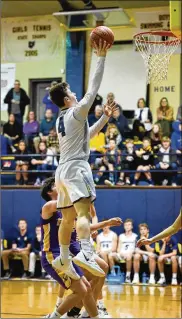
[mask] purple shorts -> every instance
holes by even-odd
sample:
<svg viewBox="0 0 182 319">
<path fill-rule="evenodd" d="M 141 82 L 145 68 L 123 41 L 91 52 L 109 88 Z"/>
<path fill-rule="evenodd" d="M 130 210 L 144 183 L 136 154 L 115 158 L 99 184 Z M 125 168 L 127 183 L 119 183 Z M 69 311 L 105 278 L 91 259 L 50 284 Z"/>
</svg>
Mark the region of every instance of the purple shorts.
<svg viewBox="0 0 182 319">
<path fill-rule="evenodd" d="M 64 288 L 69 290 L 72 283 L 72 279 L 65 274 L 60 271 L 53 268 L 52 263 L 53 259 L 54 259 L 59 256 L 59 254 L 58 252 L 54 253 L 50 252 L 42 252 L 41 262 L 42 266 L 47 273 L 55 280 Z M 81 277 L 83 276 L 83 272 L 81 270 L 77 265 L 73 263 L 73 265 L 78 275 Z"/>
<path fill-rule="evenodd" d="M 69 249 L 72 255 L 75 256 L 80 252 L 80 243 L 77 241 L 71 241 L 70 244 Z"/>
</svg>

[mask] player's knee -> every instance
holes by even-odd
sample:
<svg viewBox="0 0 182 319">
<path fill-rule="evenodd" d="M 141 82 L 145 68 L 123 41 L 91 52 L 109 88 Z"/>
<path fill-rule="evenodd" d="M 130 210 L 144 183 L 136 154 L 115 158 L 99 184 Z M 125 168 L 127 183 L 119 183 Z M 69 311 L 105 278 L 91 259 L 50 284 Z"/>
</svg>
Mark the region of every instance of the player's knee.
<svg viewBox="0 0 182 319">
<path fill-rule="evenodd" d="M 134 256 L 134 260 L 140 260 L 140 254 L 135 254 Z"/>
<path fill-rule="evenodd" d="M 162 256 L 159 256 L 158 261 L 160 263 L 164 262 L 164 260 Z"/>
<path fill-rule="evenodd" d="M 33 252 L 30 253 L 30 258 L 34 258 L 35 257 L 35 253 Z"/>
<path fill-rule="evenodd" d="M 172 263 L 177 261 L 177 260 L 176 256 L 172 256 L 171 259 Z"/>
</svg>

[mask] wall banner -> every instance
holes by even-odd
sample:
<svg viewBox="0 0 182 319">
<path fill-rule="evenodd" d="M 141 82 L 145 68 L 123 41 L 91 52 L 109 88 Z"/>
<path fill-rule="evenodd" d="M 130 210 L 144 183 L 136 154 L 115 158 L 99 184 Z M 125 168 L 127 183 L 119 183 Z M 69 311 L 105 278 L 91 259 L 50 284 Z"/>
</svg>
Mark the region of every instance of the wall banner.
<svg viewBox="0 0 182 319">
<path fill-rule="evenodd" d="M 14 64 L 9 63 L 7 64 L 1 64 L 1 111 L 6 111 L 7 109 L 7 104 L 4 104 L 4 99 L 8 91 L 13 87 L 14 87 L 15 76 L 16 70 L 16 65 Z"/>
<path fill-rule="evenodd" d="M 60 56 L 61 45 L 61 41 L 60 37 L 61 31 L 59 23 L 54 17 L 50 16 L 42 16 L 40 17 L 12 18 L 2 19 L 2 30 L 3 50 L 3 54 L 2 59 L 5 61 L 15 62 L 32 61 L 53 58 Z"/>
</svg>

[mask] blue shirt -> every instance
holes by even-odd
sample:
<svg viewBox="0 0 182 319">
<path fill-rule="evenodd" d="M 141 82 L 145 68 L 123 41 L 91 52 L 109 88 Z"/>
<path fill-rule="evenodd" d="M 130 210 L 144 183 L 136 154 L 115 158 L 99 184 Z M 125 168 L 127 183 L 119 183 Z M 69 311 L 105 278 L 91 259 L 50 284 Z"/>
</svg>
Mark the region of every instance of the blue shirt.
<svg viewBox="0 0 182 319">
<path fill-rule="evenodd" d="M 17 244 L 17 248 L 26 248 L 28 244 L 31 244 L 32 240 L 31 236 L 30 236 L 27 231 L 24 235 L 22 235 L 19 233 L 18 232 L 17 236 L 15 236 L 12 242 L 13 244 Z"/>
<path fill-rule="evenodd" d="M 40 131 L 43 135 L 44 136 L 48 136 L 51 129 L 53 129 L 55 126 L 55 119 L 50 119 L 52 120 L 48 121 L 45 119 L 44 118 L 41 122 L 40 127 Z"/>
<path fill-rule="evenodd" d="M 168 254 L 173 252 L 173 250 L 177 250 L 178 249 L 178 245 L 176 244 L 178 244 L 177 240 L 175 236 L 172 236 L 169 241 L 169 242 L 166 243 L 166 246 L 164 254 Z M 160 249 L 162 248 L 163 244 L 162 240 L 161 242 L 160 240 Z"/>
</svg>

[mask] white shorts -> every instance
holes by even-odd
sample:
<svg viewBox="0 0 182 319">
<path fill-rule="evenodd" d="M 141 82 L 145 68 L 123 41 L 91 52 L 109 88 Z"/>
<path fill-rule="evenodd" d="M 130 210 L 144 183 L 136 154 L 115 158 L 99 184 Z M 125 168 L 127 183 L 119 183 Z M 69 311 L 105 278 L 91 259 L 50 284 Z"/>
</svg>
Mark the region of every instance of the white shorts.
<svg viewBox="0 0 182 319">
<path fill-rule="evenodd" d="M 178 263 L 181 268 L 182 266 L 182 256 L 177 256 L 178 258 Z"/>
<path fill-rule="evenodd" d="M 91 169 L 89 163 L 83 160 L 73 160 L 63 164 L 59 165 L 56 170 L 55 179 L 56 186 L 58 194 L 57 207 L 58 209 L 72 207 L 74 203 L 78 201 L 82 198 L 91 198 L 91 201 L 95 201 L 96 195 L 94 183 Z"/>
</svg>

